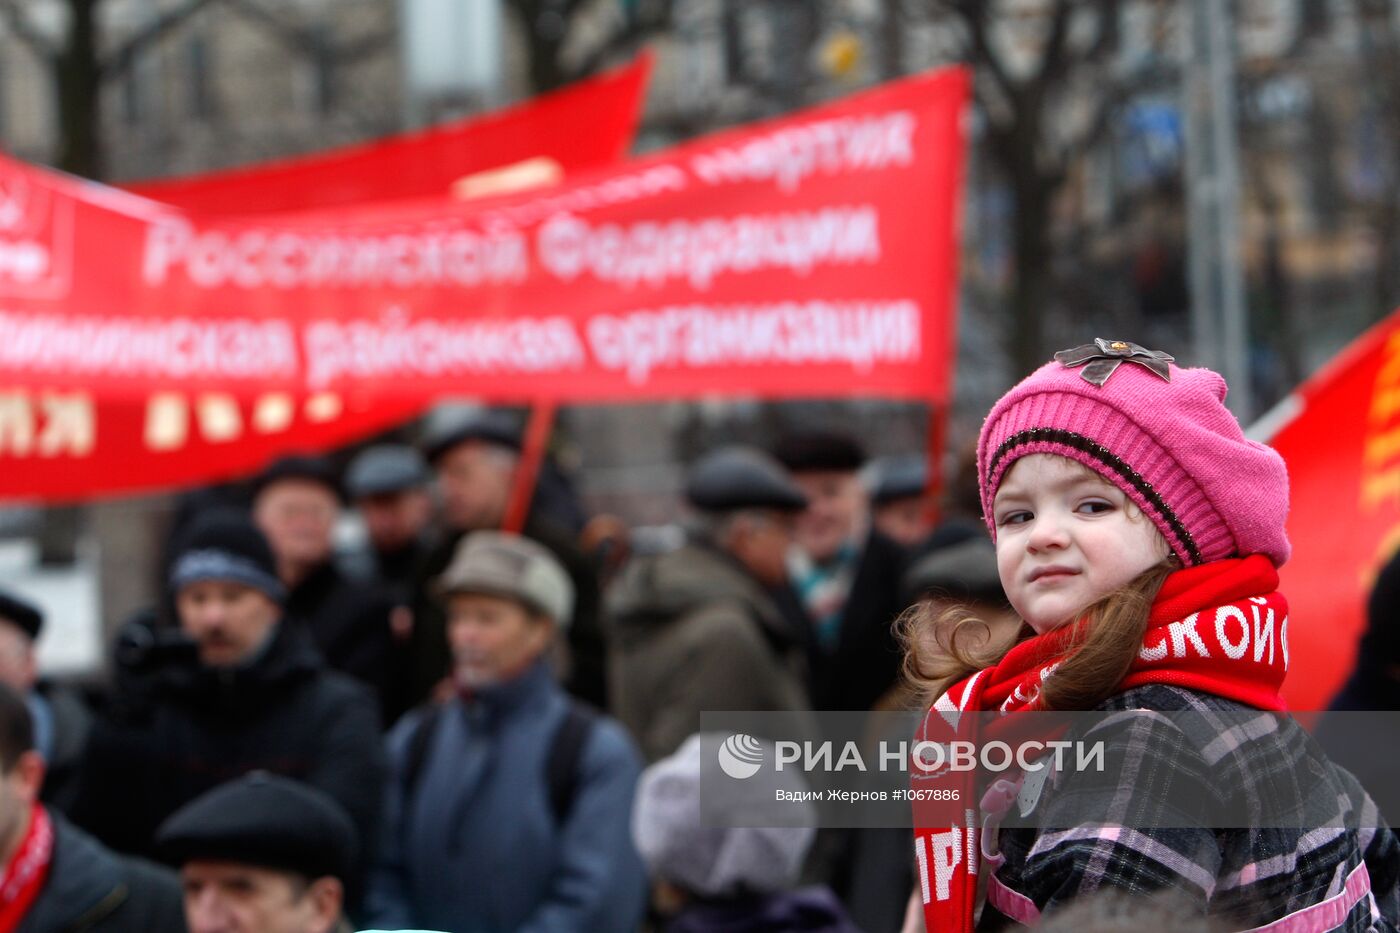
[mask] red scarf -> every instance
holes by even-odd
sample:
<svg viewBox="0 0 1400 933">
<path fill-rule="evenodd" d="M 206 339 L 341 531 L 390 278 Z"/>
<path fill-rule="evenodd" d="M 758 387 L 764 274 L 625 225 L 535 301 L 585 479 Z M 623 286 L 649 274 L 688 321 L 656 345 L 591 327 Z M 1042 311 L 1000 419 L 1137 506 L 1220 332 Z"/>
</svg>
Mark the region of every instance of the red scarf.
<svg viewBox="0 0 1400 933">
<path fill-rule="evenodd" d="M 21 923 L 41 891 L 48 875 L 53 849 L 54 838 L 51 820 L 43 806 L 36 802 L 31 811 L 28 830 L 0 879 L 0 933 L 13 933 Z"/>
<path fill-rule="evenodd" d="M 1287 603 L 1277 591 L 1278 574 L 1267 558 L 1257 554 L 1246 558 L 1222 560 L 1179 571 L 1166 578 L 1153 604 L 1141 649 L 1116 692 L 1147 684 L 1173 685 L 1230 699 L 1264 711 L 1286 709 L 1279 691 L 1287 669 Z M 970 738 L 978 716 L 960 717 L 960 712 L 997 711 L 1002 714 L 1037 708 L 1043 683 L 1063 659 L 1075 626 L 1065 626 L 1017 644 L 996 666 L 977 673 L 952 686 L 932 705 L 916 741 L 939 741 L 951 725 L 962 739 Z M 916 844 L 926 925 L 930 931 L 972 931 L 980 847 L 976 810 L 967 809 L 964 827 L 922 828 L 916 808 Z M 941 787 L 959 790 L 958 800 L 971 802 L 976 775 L 965 772 L 935 772 Z M 915 771 L 915 784 L 930 778 Z"/>
</svg>

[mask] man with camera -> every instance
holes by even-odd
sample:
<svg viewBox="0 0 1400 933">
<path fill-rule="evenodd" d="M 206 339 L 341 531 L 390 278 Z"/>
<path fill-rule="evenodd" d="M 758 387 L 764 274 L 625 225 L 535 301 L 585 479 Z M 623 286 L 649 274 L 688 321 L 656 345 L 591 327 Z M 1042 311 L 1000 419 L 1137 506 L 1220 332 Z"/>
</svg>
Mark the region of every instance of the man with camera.
<svg viewBox="0 0 1400 933">
<path fill-rule="evenodd" d="M 119 851 L 150 853 L 154 831 L 172 812 L 217 785 L 255 770 L 266 770 L 319 788 L 343 806 L 364 838 L 371 838 L 378 818 L 384 770 L 375 699 L 369 690 L 345 675 L 328 670 L 303 628 L 283 623 L 283 589 L 270 548 L 260 531 L 245 517 L 223 513 L 196 521 L 170 571 L 169 584 L 175 596 L 180 635 L 157 629 L 148 650 L 156 656 L 128 671 L 108 712 L 93 729 L 73 818 Z"/>
</svg>

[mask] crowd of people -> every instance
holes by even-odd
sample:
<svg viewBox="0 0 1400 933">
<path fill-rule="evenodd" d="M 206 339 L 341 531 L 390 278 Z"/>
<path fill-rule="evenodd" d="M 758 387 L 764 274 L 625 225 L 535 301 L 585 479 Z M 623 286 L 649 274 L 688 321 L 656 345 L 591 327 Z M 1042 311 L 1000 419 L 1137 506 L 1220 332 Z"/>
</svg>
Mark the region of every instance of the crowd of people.
<svg viewBox="0 0 1400 933">
<path fill-rule="evenodd" d="M 558 471 L 545 469 L 519 534 L 502 530 L 521 456 L 521 431 L 508 414 L 487 410 L 433 433 L 418 447 L 384 443 L 359 451 L 341 474 L 323 457 L 289 456 L 268 466 L 248 488 L 191 495 L 170 529 L 161 599 L 127 623 L 113 647 L 112 682 L 97 698 L 37 678 L 33 649 L 44 611 L 13 594 L 0 595 L 0 929 L 324 933 L 354 929 L 546 932 L 969 929 L 1056 919 L 1052 907 L 1073 906 L 1096 929 L 1151 930 L 1147 916 L 1192 917 L 1215 930 L 1221 903 L 1251 926 L 1307 913 L 1310 929 L 1392 929 L 1400 907 L 1400 847 L 1359 783 L 1319 754 L 1309 758 L 1315 792 L 1332 793 L 1346 817 L 1369 812 L 1369 830 L 1205 836 L 1001 833 L 1001 851 L 981 849 L 995 876 L 982 888 L 955 870 L 961 854 L 935 848 L 954 831 L 719 827 L 701 818 L 701 712 L 1029 708 L 1043 691 L 1057 709 L 1274 708 L 1276 668 L 1181 670 L 1139 643 L 1160 624 L 1194 625 L 1198 614 L 1248 598 L 1263 607 L 1273 597 L 1274 568 L 1287 558 L 1285 475 L 1275 453 L 1245 440 L 1222 405 L 1224 382 L 1204 369 L 1098 366 L 1091 380 L 1082 365 L 1138 361 L 1111 348 L 1041 370 L 999 402 L 933 526 L 922 465 L 909 458 L 872 464 L 854 437 L 815 429 L 778 438 L 770 450 L 736 446 L 709 451 L 687 467 L 680 535 L 633 544 L 592 524 Z M 1224 773 L 1245 786 L 1282 753 L 1258 735 L 1240 736 L 1195 778 Z M 1082 895 L 1163 888 L 1192 892 L 1183 902 L 1083 904 Z M 353 508 L 366 532 L 357 548 L 338 546 L 337 530 Z M 1205 600 L 1185 623 L 1144 607 Z M 1076 643 L 1079 613 L 1099 627 Z"/>
</svg>

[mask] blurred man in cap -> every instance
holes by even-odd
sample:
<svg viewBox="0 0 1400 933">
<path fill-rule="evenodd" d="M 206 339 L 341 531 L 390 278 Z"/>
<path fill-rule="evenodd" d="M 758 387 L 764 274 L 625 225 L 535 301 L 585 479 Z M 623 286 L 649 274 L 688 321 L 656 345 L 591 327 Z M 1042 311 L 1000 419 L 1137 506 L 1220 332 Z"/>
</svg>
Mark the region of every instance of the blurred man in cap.
<svg viewBox="0 0 1400 933">
<path fill-rule="evenodd" d="M 482 531 L 465 537 L 433 589 L 447 608 L 447 639 L 454 662 L 455 699 L 410 713 L 388 739 L 393 774 L 386 804 L 386 824 L 368 903 L 371 922 L 384 929 L 418 927 L 458 931 L 541 930 L 634 931 L 642 918 L 645 874 L 628 835 L 632 797 L 642 763 L 627 736 L 615 721 L 585 708 L 558 688 L 546 656 L 560 626 L 568 625 L 574 594 L 566 571 L 546 548 L 521 536 Z"/>
<path fill-rule="evenodd" d="M 286 589 L 285 607 L 287 618 L 306 627 L 329 666 L 357 678 L 376 692 L 386 713 L 394 706 L 391 616 L 395 603 L 385 588 L 352 579 L 334 564 L 334 532 L 341 508 L 340 490 L 332 464 L 320 457 L 288 456 L 273 462 L 254 482 L 253 519 L 266 536 L 276 560 L 278 577 Z"/>
<path fill-rule="evenodd" d="M 185 915 L 190 933 L 328 933 L 349 928 L 342 919 L 346 880 L 354 870 L 358 845 L 354 825 L 334 799 L 306 785 L 260 771 L 217 787 L 182 807 L 164 822 L 157 835 L 157 848 L 164 860 L 179 867 L 183 883 Z"/>
<path fill-rule="evenodd" d="M 432 518 L 433 504 L 429 490 L 432 474 L 423 456 L 414 448 L 400 444 L 382 444 L 365 449 L 351 461 L 344 477 L 345 491 L 363 519 L 369 541 L 375 577 L 394 591 L 398 600 L 406 603 L 418 569 L 430 551 L 429 530 Z"/>
<path fill-rule="evenodd" d="M 113 933 L 176 933 L 183 930 L 178 881 L 170 871 L 140 860 L 118 856 L 39 802 L 45 763 L 34 747 L 32 723 L 24 701 L 12 688 L 0 684 L 0 930 L 44 932 L 76 930 Z"/>
<path fill-rule="evenodd" d="M 43 611 L 16 594 L 0 591 L 0 681 L 24 696 L 32 717 L 36 748 L 45 761 L 45 777 L 42 798 L 45 803 L 66 812 L 76 797 L 79 765 L 92 723 L 92 714 L 76 691 L 54 684 L 44 683 L 39 680 L 35 648 L 44 623 Z"/>
<path fill-rule="evenodd" d="M 247 518 L 221 514 L 194 523 L 171 570 L 169 581 L 189 651 L 170 654 L 127 683 L 92 732 L 74 819 L 123 852 L 150 852 L 156 827 L 173 811 L 221 783 L 258 769 L 305 781 L 332 796 L 350 813 L 363 837 L 372 838 L 382 801 L 384 770 L 376 704 L 368 689 L 347 676 L 328 670 L 303 626 L 282 621 L 285 591 L 265 537 Z"/>
<path fill-rule="evenodd" d="M 892 627 L 901 609 L 900 584 L 905 558 L 902 548 L 871 525 L 868 499 L 860 473 L 866 454 L 852 438 L 828 432 L 810 431 L 786 435 L 779 443 L 776 454 L 810 502 L 796 521 L 796 547 L 789 556 L 791 579 L 812 623 L 809 651 L 812 698 L 817 710 L 867 710 L 896 682 L 901 658 Z"/>
<path fill-rule="evenodd" d="M 919 547 L 928 537 L 933 529 L 931 501 L 927 491 L 928 477 L 925 458 L 918 456 L 898 456 L 879 459 L 870 465 L 870 497 L 875 528 L 910 552 Z"/>
<path fill-rule="evenodd" d="M 415 698 L 427 696 L 449 673 L 451 665 L 445 647 L 443 616 L 428 587 L 445 569 L 463 536 L 474 531 L 500 529 L 505 517 L 521 449 L 520 429 L 506 412 L 486 410 L 452 422 L 430 436 L 425 444 L 425 454 L 436 473 L 443 511 L 444 537 L 423 565 L 418 581 L 414 612 L 414 640 L 417 663 Z M 604 644 L 599 619 L 599 593 L 596 569 L 580 550 L 575 532 L 558 523 L 540 508 L 537 494 L 525 519 L 521 534 L 547 547 L 568 573 L 575 593 L 575 607 L 567 641 L 569 664 L 563 681 L 570 692 L 596 707 L 607 708 Z"/>
<path fill-rule="evenodd" d="M 787 580 L 786 555 L 792 540 L 794 522 L 808 501 L 783 468 L 761 451 L 732 446 L 703 456 L 688 472 L 685 495 L 698 514 L 687 543 L 674 551 L 635 558 L 623 571 L 609 592 L 608 608 L 613 644 L 613 694 L 617 713 L 639 741 L 649 762 L 669 754 L 698 729 L 701 710 L 806 710 L 802 640 L 780 611 L 772 593 Z"/>
</svg>

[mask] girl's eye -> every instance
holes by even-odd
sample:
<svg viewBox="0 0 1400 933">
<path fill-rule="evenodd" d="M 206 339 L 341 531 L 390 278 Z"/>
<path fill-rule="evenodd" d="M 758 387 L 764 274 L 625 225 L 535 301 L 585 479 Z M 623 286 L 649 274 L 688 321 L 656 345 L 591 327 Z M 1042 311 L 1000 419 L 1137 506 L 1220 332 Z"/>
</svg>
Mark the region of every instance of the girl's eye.
<svg viewBox="0 0 1400 933">
<path fill-rule="evenodd" d="M 1029 511 L 1019 510 L 1004 514 L 998 523 L 999 526 L 1012 525 L 1020 524 L 1030 520 L 1033 516 Z"/>
<path fill-rule="evenodd" d="M 1107 512 L 1112 511 L 1114 507 L 1112 503 L 1100 500 L 1090 500 L 1080 504 L 1077 510 L 1090 514 L 1101 514 Z"/>
</svg>

